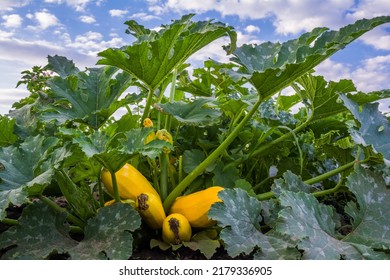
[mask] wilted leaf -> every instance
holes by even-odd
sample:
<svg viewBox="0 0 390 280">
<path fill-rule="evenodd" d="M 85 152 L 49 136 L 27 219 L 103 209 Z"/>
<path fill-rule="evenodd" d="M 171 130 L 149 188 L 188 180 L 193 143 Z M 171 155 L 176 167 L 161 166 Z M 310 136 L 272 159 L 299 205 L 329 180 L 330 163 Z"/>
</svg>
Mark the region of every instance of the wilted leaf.
<svg viewBox="0 0 390 280">
<path fill-rule="evenodd" d="M 194 251 L 198 250 L 208 259 L 210 259 L 216 252 L 216 251 L 221 245 L 218 239 L 218 235 L 216 230 L 206 230 L 197 233 L 192 236 L 190 241 L 188 242 L 183 242 L 183 245 L 193 250 Z"/>
</svg>

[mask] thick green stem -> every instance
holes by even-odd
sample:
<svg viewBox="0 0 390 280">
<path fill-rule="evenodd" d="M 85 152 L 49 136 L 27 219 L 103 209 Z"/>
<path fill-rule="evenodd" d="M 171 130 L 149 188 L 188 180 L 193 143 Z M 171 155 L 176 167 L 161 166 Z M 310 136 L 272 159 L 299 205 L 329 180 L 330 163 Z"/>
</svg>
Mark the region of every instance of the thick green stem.
<svg viewBox="0 0 390 280">
<path fill-rule="evenodd" d="M 167 197 L 168 195 L 168 169 L 169 159 L 169 155 L 163 152 L 162 152 L 160 157 L 161 161 L 161 166 L 160 185 L 161 191 L 160 195 L 163 202 Z"/>
<path fill-rule="evenodd" d="M 120 196 L 118 187 L 117 182 L 116 176 L 115 172 L 114 172 L 110 170 L 110 172 L 112 180 L 114 194 L 114 198 L 116 202 L 120 202 Z"/>
<path fill-rule="evenodd" d="M 151 105 L 153 98 L 154 93 L 154 89 L 151 89 L 150 87 L 149 92 L 147 98 L 145 107 L 141 120 L 141 125 L 140 125 L 142 128 L 143 122 L 147 117 L 148 117 Z"/>
<path fill-rule="evenodd" d="M 248 113 L 236 127 L 220 145 L 202 162 L 191 172 L 184 178 L 168 196 L 164 201 L 164 207 L 165 211 L 168 211 L 174 201 L 191 183 L 194 180 L 203 173 L 205 169 L 217 159 L 228 147 L 234 140 L 242 130 L 246 123 L 250 120 L 257 110 L 261 102 L 260 96 L 259 99 Z"/>
<path fill-rule="evenodd" d="M 98 187 L 99 199 L 100 207 L 103 207 L 105 202 L 104 201 L 104 194 L 102 185 L 101 176 L 101 171 L 102 171 L 100 168 L 98 175 Z"/>
<path fill-rule="evenodd" d="M 14 225 L 18 225 L 18 220 L 8 218 L 4 218 L 4 219 L 0 221 L 1 223 L 13 226 Z"/>
<path fill-rule="evenodd" d="M 0 221 L 1 223 L 13 226 L 19 225 L 19 221 L 15 219 L 6 218 Z M 77 226 L 71 226 L 73 225 L 69 226 L 70 230 L 70 232 L 75 233 L 83 234 L 84 233 L 81 227 Z"/>
<path fill-rule="evenodd" d="M 289 131 L 289 132 L 278 138 L 267 144 L 263 145 L 251 153 L 249 154 L 247 159 L 249 159 L 252 157 L 257 156 L 266 151 L 269 151 L 271 147 L 289 138 L 306 127 L 310 122 L 311 118 L 311 115 L 306 121 L 294 129 Z"/>
<path fill-rule="evenodd" d="M 48 198 L 42 195 L 39 196 L 39 197 L 41 201 L 42 201 L 54 210 L 58 212 L 66 213 L 67 217 L 68 220 L 78 226 L 82 228 L 85 226 L 83 221 L 82 221 L 78 218 L 70 213 L 64 208 L 61 207 L 55 203 L 55 202 Z"/>
<path fill-rule="evenodd" d="M 176 87 L 177 69 L 176 68 L 173 70 L 172 77 L 171 87 L 170 91 L 169 102 L 174 102 L 175 93 Z M 165 127 L 169 132 L 171 128 L 172 116 L 170 115 L 168 115 L 166 119 Z"/>
<path fill-rule="evenodd" d="M 322 181 L 340 173 L 349 169 L 353 167 L 357 162 L 356 160 L 353 161 L 348 163 L 330 171 L 320 175 L 304 181 L 305 184 L 311 185 Z M 260 200 L 265 200 L 270 199 L 274 197 L 274 193 L 271 191 L 257 195 L 256 197 Z M 313 195 L 317 196 L 321 196 L 335 192 L 337 189 L 335 188 L 331 188 L 333 189 L 325 190 L 313 193 Z M 366 161 L 368 160 L 362 160 L 364 161 L 360 161 L 361 164 Z M 316 195 L 316 193 L 320 193 L 322 195 Z"/>
</svg>

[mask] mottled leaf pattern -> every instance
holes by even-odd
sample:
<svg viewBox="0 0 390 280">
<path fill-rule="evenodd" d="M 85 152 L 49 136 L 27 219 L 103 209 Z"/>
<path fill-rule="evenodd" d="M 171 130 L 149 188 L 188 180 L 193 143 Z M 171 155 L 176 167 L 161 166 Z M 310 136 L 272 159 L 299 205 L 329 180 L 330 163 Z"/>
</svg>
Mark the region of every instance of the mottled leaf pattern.
<svg viewBox="0 0 390 280">
<path fill-rule="evenodd" d="M 248 255 L 258 247 L 261 252 L 257 254 L 258 258 L 276 257 L 278 259 L 284 259 L 295 258 L 297 254 L 291 252 L 293 246 L 281 238 L 266 235 L 261 232 L 260 223 L 262 219 L 261 214 L 261 202 L 255 198 L 250 196 L 242 189 L 227 189 L 220 192 L 219 196 L 224 202 L 214 203 L 209 212 L 209 217 L 218 221 L 218 225 L 223 228 L 219 236 L 223 241 L 226 249 L 231 257 L 235 257 L 243 253 Z"/>
<path fill-rule="evenodd" d="M 83 260 L 90 259 L 120 259 L 124 260 L 129 258 L 132 254 L 133 246 L 133 238 L 131 232 L 133 232 L 141 226 L 141 218 L 134 208 L 128 204 L 124 203 L 116 203 L 107 207 L 101 208 L 97 216 L 89 220 L 85 228 L 85 238 L 76 246 L 68 250 L 72 259 L 79 259 Z"/>
<path fill-rule="evenodd" d="M 338 240 L 335 230 L 334 216 L 335 214 L 333 208 L 319 203 L 313 195 L 300 192 L 296 193 L 289 191 L 285 191 L 280 194 L 279 199 L 284 209 L 279 212 L 280 221 L 275 228 L 279 233 L 286 235 L 295 240 L 298 240 L 298 248 L 304 250 L 303 259 L 319 260 L 324 259 L 377 259 L 388 258 L 388 255 L 377 252 L 367 246 L 360 244 L 353 244 Z"/>
<path fill-rule="evenodd" d="M 344 104 L 351 112 L 355 118 L 360 124 L 360 128 L 352 129 L 351 134 L 355 143 L 365 145 L 363 146 L 371 145 L 378 152 L 382 154 L 388 160 L 390 160 L 390 124 L 388 120 L 378 109 L 379 103 L 369 103 L 365 104 L 361 107 L 356 103 L 344 95 L 340 96 L 344 102 Z"/>
<path fill-rule="evenodd" d="M 372 248 L 381 249 L 385 248 L 390 249 L 390 192 L 381 176 L 363 168 L 360 167 L 348 177 L 347 187 L 356 195 L 358 206 L 354 203 L 350 202 L 347 206 L 345 210 L 353 219 L 353 231 L 345 237 L 344 241 L 362 244 Z"/>
<path fill-rule="evenodd" d="M 16 246 L 10 248 L 2 257 L 2 259 L 45 259 L 53 252 L 66 253 L 68 249 L 76 245 L 76 241 L 70 238 L 67 232 L 69 229 L 64 223 L 66 217 L 64 215 L 57 213 L 47 206 L 40 203 L 34 203 L 25 208 L 17 226 L 12 227 L 0 235 L 0 249 L 4 249 L 10 246 Z"/>
</svg>

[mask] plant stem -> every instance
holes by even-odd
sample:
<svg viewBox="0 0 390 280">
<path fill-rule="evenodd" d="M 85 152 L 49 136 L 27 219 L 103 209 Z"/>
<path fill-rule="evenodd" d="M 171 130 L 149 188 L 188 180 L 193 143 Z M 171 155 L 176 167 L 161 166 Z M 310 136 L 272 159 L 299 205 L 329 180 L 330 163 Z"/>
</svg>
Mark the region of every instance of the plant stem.
<svg viewBox="0 0 390 280">
<path fill-rule="evenodd" d="M 110 172 L 112 180 L 114 194 L 114 198 L 116 202 L 120 202 L 120 198 L 119 191 L 117 183 L 116 175 L 115 172 L 110 170 L 109 172 Z"/>
<path fill-rule="evenodd" d="M 164 201 L 168 195 L 168 171 L 169 155 L 163 152 L 162 151 L 160 158 L 161 162 L 161 166 L 160 185 L 161 191 L 160 195 L 163 202 Z"/>
<path fill-rule="evenodd" d="M 164 208 L 167 212 L 171 206 L 173 202 L 191 183 L 194 180 L 212 163 L 223 153 L 234 140 L 242 130 L 245 125 L 252 117 L 257 110 L 261 102 L 260 96 L 259 99 L 248 113 L 236 127 L 220 145 L 202 162 L 192 171 L 176 186 L 164 201 Z"/>
<path fill-rule="evenodd" d="M 348 163 L 337 168 L 320 175 L 304 181 L 305 184 L 311 185 L 322 181 L 349 169 L 353 167 L 357 162 L 356 160 L 353 161 Z M 274 193 L 271 191 L 257 195 L 256 197 L 260 200 L 265 200 L 270 199 L 274 197 Z M 317 196 L 321 196 L 335 192 L 337 190 L 336 188 L 332 188 L 332 189 L 325 190 L 317 192 L 314 192 L 313 195 Z M 364 159 L 366 160 L 360 161 L 360 163 L 365 163 L 363 162 L 368 161 L 368 159 Z"/>
<path fill-rule="evenodd" d="M 305 128 L 309 123 L 310 122 L 312 117 L 310 115 L 306 121 L 294 129 L 289 131 L 289 132 L 280 137 L 265 145 L 263 145 L 259 148 L 248 155 L 248 159 L 250 159 L 250 158 L 258 155 L 268 150 L 273 146 L 281 142 Z"/>
<path fill-rule="evenodd" d="M 145 107 L 141 120 L 140 126 L 142 127 L 143 123 L 144 120 L 148 117 L 150 109 L 151 104 L 153 99 L 154 89 L 150 88 L 149 87 L 149 92 L 147 98 Z"/>
<path fill-rule="evenodd" d="M 170 103 L 174 102 L 174 101 L 176 86 L 177 69 L 175 67 L 172 74 L 172 79 L 170 92 L 169 101 Z M 170 115 L 168 115 L 166 119 L 165 127 L 169 132 L 171 128 L 172 116 Z"/>
<path fill-rule="evenodd" d="M 101 168 L 98 173 L 98 187 L 99 199 L 100 207 L 103 207 L 104 205 L 104 194 L 102 186 L 101 177 L 101 170 L 102 172 Z"/>
<path fill-rule="evenodd" d="M 18 220 L 8 218 L 4 218 L 4 219 L 0 221 L 1 223 L 13 226 L 14 225 L 18 225 L 19 221 L 18 223 Z"/>
<path fill-rule="evenodd" d="M 58 212 L 66 213 L 67 217 L 66 218 L 73 223 L 78 226 L 82 228 L 84 228 L 84 222 L 75 216 L 70 213 L 64 208 L 61 207 L 55 203 L 55 202 L 48 198 L 42 195 L 39 196 L 39 197 L 41 201 L 42 201 L 54 210 Z"/>
<path fill-rule="evenodd" d="M 15 219 L 6 218 L 0 221 L 1 223 L 13 226 L 19 225 L 19 221 Z M 78 233 L 83 234 L 84 232 L 81 227 L 77 226 L 71 226 L 73 225 L 69 226 L 70 230 L 70 232 L 74 233 Z"/>
</svg>

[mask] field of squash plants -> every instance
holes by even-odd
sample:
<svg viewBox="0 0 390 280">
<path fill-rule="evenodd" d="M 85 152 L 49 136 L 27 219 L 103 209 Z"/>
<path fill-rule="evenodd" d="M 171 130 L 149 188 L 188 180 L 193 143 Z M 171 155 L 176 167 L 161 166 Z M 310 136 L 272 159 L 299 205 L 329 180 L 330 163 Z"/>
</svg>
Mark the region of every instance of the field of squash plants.
<svg viewBox="0 0 390 280">
<path fill-rule="evenodd" d="M 389 16 L 361 20 L 335 31 L 320 27 L 283 43 L 266 42 L 258 45 L 240 45 L 233 27 L 214 21 L 193 21 L 190 14 L 162 26 L 159 31 L 150 30 L 134 21 L 126 21 L 126 33 L 136 38 L 131 45 L 107 49 L 99 53 L 96 67 L 82 70 L 61 54 L 48 57 L 48 64 L 24 71 L 18 85 L 25 85 L 31 94 L 14 104 L 10 113 L 0 116 L 0 259 L 185 259 L 333 259 L 390 259 L 390 131 L 389 116 L 378 109 L 380 101 L 390 97 L 390 90 L 359 92 L 351 80 L 327 81 L 312 70 L 319 64 L 367 32 L 390 21 Z M 220 49 L 229 59 L 228 63 L 208 59 L 199 67 L 187 63 L 194 53 L 224 36 L 229 43 Z"/>
</svg>

